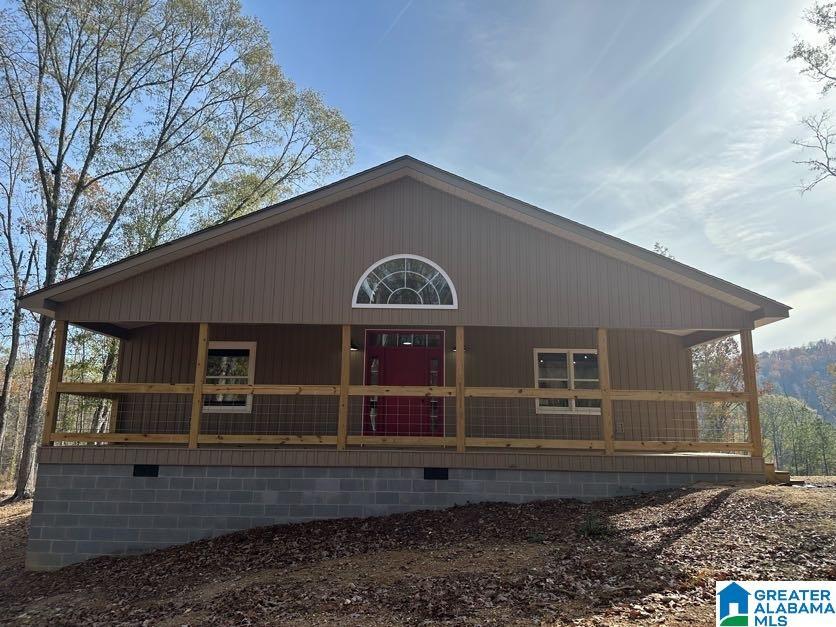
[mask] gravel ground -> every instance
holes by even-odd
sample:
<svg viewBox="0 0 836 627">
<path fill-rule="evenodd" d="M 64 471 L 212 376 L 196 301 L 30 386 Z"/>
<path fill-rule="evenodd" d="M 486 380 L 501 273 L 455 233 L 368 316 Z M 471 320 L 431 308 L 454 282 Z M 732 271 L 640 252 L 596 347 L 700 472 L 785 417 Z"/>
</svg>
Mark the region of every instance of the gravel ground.
<svg viewBox="0 0 836 627">
<path fill-rule="evenodd" d="M 353 625 L 446 624 L 671 625 L 713 625 L 715 579 L 836 579 L 836 478 L 809 478 L 804 486 L 706 486 L 589 504 L 557 500 L 522 505 L 484 504 L 362 520 L 323 521 L 257 529 L 130 558 L 99 558 L 52 573 L 30 573 L 22 570 L 29 503 L 0 506 L 0 624 L 70 625 L 154 625 L 349 624 Z"/>
</svg>

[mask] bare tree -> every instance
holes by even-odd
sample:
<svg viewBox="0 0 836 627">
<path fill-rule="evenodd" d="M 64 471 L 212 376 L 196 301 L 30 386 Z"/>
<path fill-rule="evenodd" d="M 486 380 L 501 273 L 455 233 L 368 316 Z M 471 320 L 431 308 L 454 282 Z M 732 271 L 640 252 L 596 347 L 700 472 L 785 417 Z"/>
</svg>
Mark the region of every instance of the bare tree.
<svg viewBox="0 0 836 627">
<path fill-rule="evenodd" d="M 817 30 L 818 41 L 797 40 L 787 59 L 801 64 L 801 73 L 821 85 L 821 92 L 824 97 L 836 86 L 836 3 L 816 3 L 804 12 L 804 19 Z M 824 180 L 836 176 L 836 164 L 833 144 L 836 139 L 836 128 L 832 125 L 829 111 L 825 110 L 819 114 L 803 118 L 802 124 L 809 133 L 807 138 L 794 140 L 793 143 L 800 147 L 806 155 L 813 155 L 795 162 L 807 167 L 810 173 L 809 177 L 801 183 L 799 190 L 803 193 L 811 190 Z"/>
<path fill-rule="evenodd" d="M 825 111 L 819 114 L 803 118 L 802 123 L 810 132 L 810 136 L 806 139 L 794 139 L 793 143 L 812 156 L 806 159 L 796 160 L 795 163 L 806 166 L 811 174 L 809 178 L 801 182 L 800 189 L 802 193 L 810 191 L 821 182 L 831 177 L 836 177 L 836 128 L 831 124 L 829 111 Z"/>
<path fill-rule="evenodd" d="M 0 452 L 6 439 L 6 427 L 5 420 L 13 375 L 19 352 L 23 313 L 19 299 L 28 289 L 36 268 L 37 243 L 29 237 L 18 219 L 15 204 L 26 201 L 22 192 L 28 161 L 23 151 L 24 144 L 19 127 L 14 122 L 8 111 L 3 111 L 0 120 L 0 167 L 2 171 L 0 178 L 0 192 L 3 208 L 0 218 L 3 259 L 0 265 L 4 282 L 0 284 L 0 291 L 8 292 L 10 308 L 6 313 L 9 317 L 8 336 L 2 339 L 8 342 L 8 354 L 0 386 Z"/>
<path fill-rule="evenodd" d="M 172 0 L 24 0 L 0 13 L 0 97 L 11 102 L 31 150 L 42 204 L 41 287 L 51 286 L 64 275 L 91 269 L 108 256 L 108 247 L 129 216 L 144 212 L 151 197 L 158 232 L 141 246 L 158 244 L 185 216 L 194 223 L 221 222 L 346 166 L 351 157 L 351 129 L 338 111 L 326 106 L 315 92 L 298 90 L 276 64 L 266 31 L 256 20 L 243 16 L 237 0 L 201 3 Z M 16 495 L 22 495 L 27 487 L 29 463 L 38 432 L 51 348 L 51 319 L 40 318 L 25 436 Z M 72 229 L 86 198 L 96 189 L 107 199 L 73 252 L 78 261 L 76 268 L 66 260 Z"/>
</svg>

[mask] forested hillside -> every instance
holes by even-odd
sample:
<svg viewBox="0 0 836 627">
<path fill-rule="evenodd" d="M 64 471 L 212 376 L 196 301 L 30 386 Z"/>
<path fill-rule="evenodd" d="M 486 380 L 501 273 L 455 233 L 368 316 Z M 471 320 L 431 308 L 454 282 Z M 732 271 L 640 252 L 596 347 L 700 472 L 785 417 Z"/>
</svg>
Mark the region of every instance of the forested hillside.
<svg viewBox="0 0 836 627">
<path fill-rule="evenodd" d="M 823 340 L 808 346 L 760 354 L 759 358 L 761 379 L 760 411 L 765 458 L 776 463 L 778 468 L 789 470 L 795 475 L 830 474 L 836 469 L 836 385 L 836 343 Z M 691 351 L 696 389 L 708 391 L 742 389 L 740 347 L 735 336 L 699 345 Z M 705 440 L 719 439 L 730 442 L 742 408 L 739 404 L 722 403 L 702 408 L 700 415 L 700 435 Z"/>
<path fill-rule="evenodd" d="M 796 397 L 811 407 L 832 424 L 836 424 L 836 407 L 833 402 L 833 386 L 836 381 L 832 372 L 828 371 L 828 367 L 836 364 L 836 340 L 823 339 L 803 346 L 766 352 L 758 354 L 759 374 L 759 385 L 768 387 L 771 392 Z"/>
</svg>

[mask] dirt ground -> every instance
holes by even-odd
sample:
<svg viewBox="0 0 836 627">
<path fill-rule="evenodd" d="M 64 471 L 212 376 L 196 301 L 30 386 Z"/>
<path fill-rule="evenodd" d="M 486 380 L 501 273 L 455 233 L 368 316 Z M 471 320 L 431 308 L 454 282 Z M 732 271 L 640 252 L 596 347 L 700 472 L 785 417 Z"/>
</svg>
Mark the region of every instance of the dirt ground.
<svg viewBox="0 0 836 627">
<path fill-rule="evenodd" d="M 589 504 L 558 500 L 521 505 L 487 504 L 361 520 L 322 521 L 257 529 L 135 557 L 97 559 L 52 573 L 31 573 L 22 571 L 29 503 L 0 506 L 0 624 L 70 625 L 297 625 L 320 624 L 381 625 L 401 624 L 714 625 L 714 582 L 718 579 L 836 579 L 836 478 L 808 478 L 804 486 L 706 486 Z"/>
</svg>

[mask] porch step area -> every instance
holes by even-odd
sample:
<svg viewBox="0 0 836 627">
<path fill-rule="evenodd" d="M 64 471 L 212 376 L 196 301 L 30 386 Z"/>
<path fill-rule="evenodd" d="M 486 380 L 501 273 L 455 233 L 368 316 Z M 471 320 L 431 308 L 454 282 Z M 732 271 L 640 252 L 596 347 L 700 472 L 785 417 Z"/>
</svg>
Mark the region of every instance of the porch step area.
<svg viewBox="0 0 836 627">
<path fill-rule="evenodd" d="M 764 469 L 767 481 L 772 484 L 789 485 L 804 483 L 800 481 L 792 481 L 789 471 L 775 470 L 775 463 L 764 463 Z"/>
</svg>

